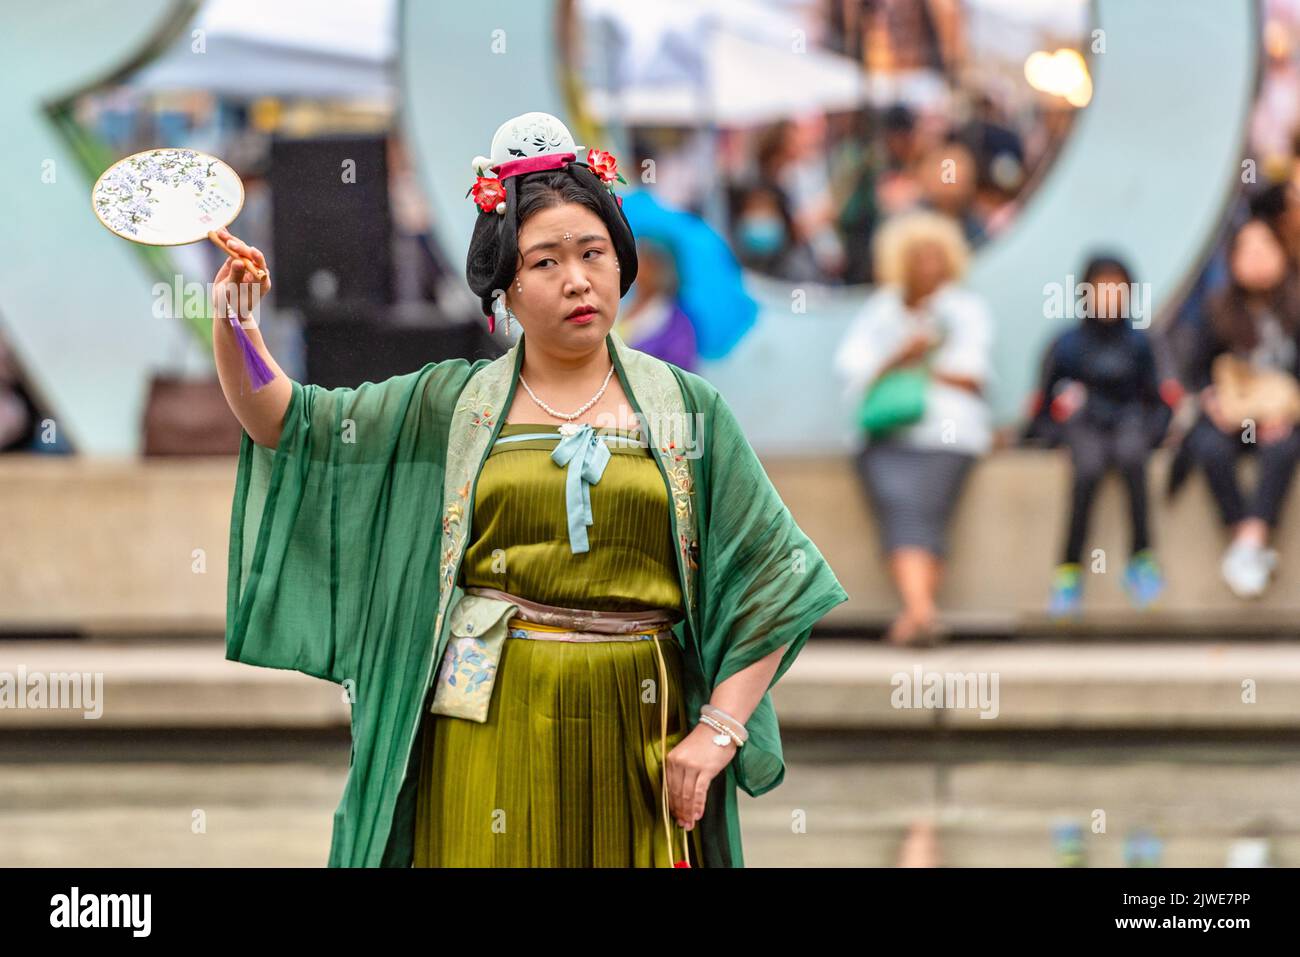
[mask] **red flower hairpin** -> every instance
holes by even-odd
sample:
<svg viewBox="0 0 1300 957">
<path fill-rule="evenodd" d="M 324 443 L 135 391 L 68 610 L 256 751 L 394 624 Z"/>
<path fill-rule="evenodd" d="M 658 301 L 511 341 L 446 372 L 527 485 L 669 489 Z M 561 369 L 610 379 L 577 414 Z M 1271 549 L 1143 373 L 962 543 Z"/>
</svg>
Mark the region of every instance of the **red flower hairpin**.
<svg viewBox="0 0 1300 957">
<path fill-rule="evenodd" d="M 587 157 L 587 165 L 605 184 L 621 208 L 622 198 L 614 192 L 613 181 L 617 181 L 626 185 L 627 181 L 617 169 L 617 160 L 611 153 L 590 148 Z"/>
<path fill-rule="evenodd" d="M 475 182 L 467 192 L 467 196 L 472 195 L 475 202 L 483 212 L 496 212 L 503 215 L 505 211 L 506 189 L 504 183 L 494 176 L 488 176 L 478 175 Z"/>
</svg>

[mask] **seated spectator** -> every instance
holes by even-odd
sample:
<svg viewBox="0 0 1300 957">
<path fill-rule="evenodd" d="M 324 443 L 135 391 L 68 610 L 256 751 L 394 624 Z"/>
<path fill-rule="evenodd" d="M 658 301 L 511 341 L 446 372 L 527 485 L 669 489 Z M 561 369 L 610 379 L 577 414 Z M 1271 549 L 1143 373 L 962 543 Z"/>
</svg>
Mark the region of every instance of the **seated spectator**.
<svg viewBox="0 0 1300 957">
<path fill-rule="evenodd" d="M 1186 437 L 1170 475 L 1170 494 L 1175 493 L 1193 462 L 1202 466 L 1231 542 L 1221 563 L 1222 576 L 1238 597 L 1256 597 L 1265 591 L 1278 559 L 1270 545 L 1300 454 L 1300 435 L 1296 427 L 1300 406 L 1300 285 L 1277 236 L 1262 219 L 1250 219 L 1234 234 L 1229 247 L 1230 283 L 1213 298 L 1187 373 L 1188 385 L 1198 393 L 1201 415 Z M 1235 464 L 1248 452 L 1257 458 L 1258 476 L 1254 489 L 1245 494 L 1238 483 Z"/>
<path fill-rule="evenodd" d="M 1154 351 L 1146 333 L 1131 326 L 1129 308 L 1132 277 L 1124 262 L 1112 256 L 1095 256 L 1086 266 L 1082 282 L 1092 293 L 1092 306 L 1079 323 L 1060 334 L 1048 348 L 1029 432 L 1035 436 L 1052 435 L 1069 447 L 1073 471 L 1069 530 L 1051 588 L 1049 611 L 1055 617 L 1078 614 L 1081 600 L 1083 552 L 1091 507 L 1103 476 L 1113 468 L 1121 474 L 1127 487 L 1130 509 L 1130 551 L 1123 582 L 1131 601 L 1140 608 L 1150 605 L 1164 589 L 1164 579 L 1151 548 L 1148 523 L 1147 468 L 1151 450 L 1163 440 L 1173 412 L 1162 398 Z"/>
</svg>

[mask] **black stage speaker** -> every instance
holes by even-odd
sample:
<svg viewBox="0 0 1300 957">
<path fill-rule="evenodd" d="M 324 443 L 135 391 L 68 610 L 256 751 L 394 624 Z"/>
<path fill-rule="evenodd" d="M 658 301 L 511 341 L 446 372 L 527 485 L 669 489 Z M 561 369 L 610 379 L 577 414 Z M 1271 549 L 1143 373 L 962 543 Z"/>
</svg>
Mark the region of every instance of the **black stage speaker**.
<svg viewBox="0 0 1300 957">
<path fill-rule="evenodd" d="M 271 187 L 275 295 L 277 307 L 303 307 L 314 302 L 334 300 L 338 303 L 384 305 L 394 302 L 393 264 L 390 240 L 392 228 L 388 186 L 387 143 L 383 136 L 335 136 L 298 139 L 273 138 L 268 179 Z"/>
<path fill-rule="evenodd" d="M 418 370 L 428 363 L 454 358 L 495 358 L 505 350 L 488 335 L 482 322 L 426 324 L 398 324 L 384 320 L 381 309 L 360 310 L 329 304 L 319 304 L 304 310 L 306 321 L 303 326 L 307 381 L 329 388 L 341 386 L 355 387 L 366 381 L 380 382 L 390 377 Z"/>
</svg>

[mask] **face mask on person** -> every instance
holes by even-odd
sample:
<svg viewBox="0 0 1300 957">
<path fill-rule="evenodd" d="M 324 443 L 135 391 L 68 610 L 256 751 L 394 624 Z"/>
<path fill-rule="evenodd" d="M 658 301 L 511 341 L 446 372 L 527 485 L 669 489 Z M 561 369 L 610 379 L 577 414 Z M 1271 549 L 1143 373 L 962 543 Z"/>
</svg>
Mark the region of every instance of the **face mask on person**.
<svg viewBox="0 0 1300 957">
<path fill-rule="evenodd" d="M 783 222 L 776 216 L 752 215 L 746 217 L 741 221 L 739 229 L 739 239 L 742 246 L 746 251 L 761 256 L 770 255 L 781 249 L 785 241 L 785 228 Z"/>
</svg>

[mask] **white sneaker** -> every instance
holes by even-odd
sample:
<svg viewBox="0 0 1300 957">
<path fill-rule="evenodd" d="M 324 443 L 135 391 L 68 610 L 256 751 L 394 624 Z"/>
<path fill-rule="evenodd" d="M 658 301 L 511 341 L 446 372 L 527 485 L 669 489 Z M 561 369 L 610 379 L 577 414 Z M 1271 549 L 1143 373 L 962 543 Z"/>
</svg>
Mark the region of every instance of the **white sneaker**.
<svg viewBox="0 0 1300 957">
<path fill-rule="evenodd" d="M 1238 598 L 1254 598 L 1262 594 L 1266 587 L 1273 567 L 1276 563 L 1276 553 L 1248 542 L 1234 542 L 1225 553 L 1221 567 L 1221 572 L 1227 584 Z"/>
</svg>

